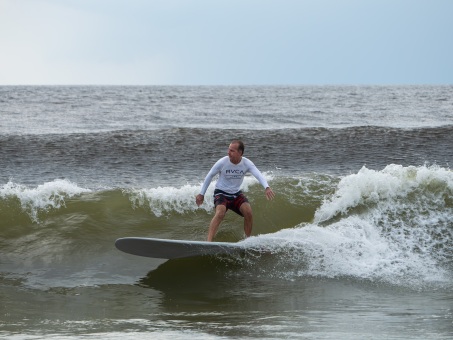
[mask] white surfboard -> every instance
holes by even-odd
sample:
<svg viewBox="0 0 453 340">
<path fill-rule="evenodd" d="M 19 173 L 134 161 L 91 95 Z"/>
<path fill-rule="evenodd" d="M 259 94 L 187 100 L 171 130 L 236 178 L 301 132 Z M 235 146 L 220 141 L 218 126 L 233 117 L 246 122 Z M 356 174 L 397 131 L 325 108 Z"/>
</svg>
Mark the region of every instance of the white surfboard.
<svg viewBox="0 0 453 340">
<path fill-rule="evenodd" d="M 124 237 L 116 240 L 115 245 L 119 250 L 130 254 L 154 258 L 168 259 L 172 259 L 210 255 L 235 254 L 239 254 L 245 251 L 245 247 L 236 243 L 220 242 L 195 241 L 183 240 L 176 240 L 138 237 Z"/>
</svg>

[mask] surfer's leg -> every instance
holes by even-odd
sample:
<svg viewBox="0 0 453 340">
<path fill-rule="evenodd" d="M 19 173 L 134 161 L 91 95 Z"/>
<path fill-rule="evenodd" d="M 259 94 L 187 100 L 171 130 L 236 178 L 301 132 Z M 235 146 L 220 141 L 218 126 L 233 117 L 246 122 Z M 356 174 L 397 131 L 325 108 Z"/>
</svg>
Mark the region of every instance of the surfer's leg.
<svg viewBox="0 0 453 340">
<path fill-rule="evenodd" d="M 240 207 L 240 211 L 241 213 L 244 217 L 244 231 L 246 236 L 248 237 L 251 235 L 253 223 L 253 217 L 251 205 L 247 202 L 244 202 Z"/>
<path fill-rule="evenodd" d="M 223 219 L 227 210 L 226 206 L 222 204 L 216 206 L 215 214 L 213 218 L 210 223 L 208 234 L 207 241 L 212 241 L 214 237 L 215 236 L 219 226 Z"/>
</svg>

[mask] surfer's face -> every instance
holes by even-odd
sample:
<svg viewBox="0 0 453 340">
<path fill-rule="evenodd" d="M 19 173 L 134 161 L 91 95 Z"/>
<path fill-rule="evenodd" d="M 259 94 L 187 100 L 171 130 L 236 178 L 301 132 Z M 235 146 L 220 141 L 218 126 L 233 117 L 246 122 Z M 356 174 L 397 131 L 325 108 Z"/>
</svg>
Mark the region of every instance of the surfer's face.
<svg viewBox="0 0 453 340">
<path fill-rule="evenodd" d="M 233 164 L 237 164 L 241 161 L 242 155 L 241 151 L 238 150 L 239 145 L 236 143 L 232 143 L 229 145 L 228 154 L 230 160 Z"/>
</svg>

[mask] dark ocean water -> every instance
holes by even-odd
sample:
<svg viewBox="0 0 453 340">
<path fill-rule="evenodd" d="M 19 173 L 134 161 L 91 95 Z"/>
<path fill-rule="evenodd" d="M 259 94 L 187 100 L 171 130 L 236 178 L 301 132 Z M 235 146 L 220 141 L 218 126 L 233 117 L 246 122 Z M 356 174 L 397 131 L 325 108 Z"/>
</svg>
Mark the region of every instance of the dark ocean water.
<svg viewBox="0 0 453 340">
<path fill-rule="evenodd" d="M 453 156 L 453 86 L 361 87 L 119 87 L 22 87 L 0 87 L 0 335 L 12 339 L 79 339 L 92 338 L 221 339 L 225 338 L 296 339 L 450 339 L 453 335 L 453 173 L 450 169 Z M 216 236 L 218 241 L 241 242 L 266 249 L 268 254 L 199 258 L 169 261 L 137 257 L 119 252 L 113 245 L 118 237 L 135 236 L 204 240 L 213 209 L 212 199 L 197 209 L 194 198 L 214 161 L 225 155 L 232 138 L 241 138 L 246 144 L 245 153 L 265 175 L 278 197 L 268 203 L 258 182 L 247 176 L 243 188 L 253 205 L 255 223 L 251 238 L 243 240 L 242 219 L 229 213 Z"/>
</svg>

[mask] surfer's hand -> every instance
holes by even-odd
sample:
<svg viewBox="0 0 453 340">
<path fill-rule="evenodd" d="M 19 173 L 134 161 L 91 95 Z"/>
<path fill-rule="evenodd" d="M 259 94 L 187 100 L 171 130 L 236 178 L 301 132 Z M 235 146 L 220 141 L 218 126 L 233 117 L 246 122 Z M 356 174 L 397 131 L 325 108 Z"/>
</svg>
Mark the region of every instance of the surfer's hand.
<svg viewBox="0 0 453 340">
<path fill-rule="evenodd" d="M 275 194 L 270 187 L 267 187 L 265 190 L 265 194 L 267 199 L 270 200 L 272 200 L 275 196 Z"/>
<path fill-rule="evenodd" d="M 204 195 L 200 194 L 199 193 L 196 197 L 196 202 L 197 206 L 199 206 L 203 203 L 204 199 Z"/>
</svg>

